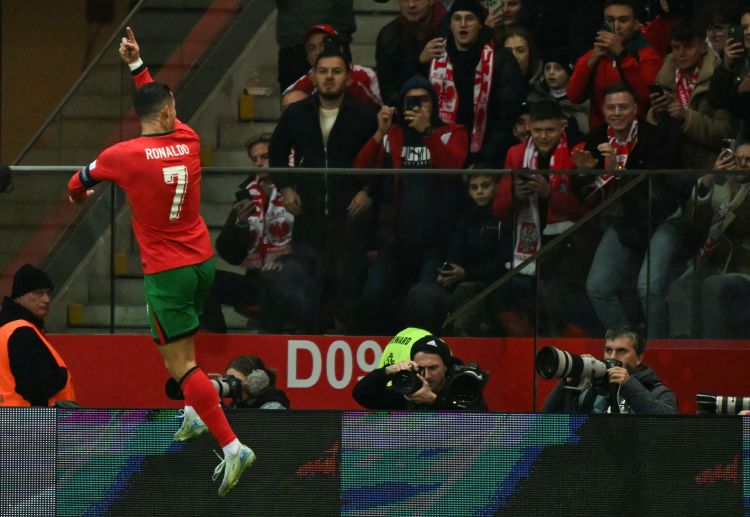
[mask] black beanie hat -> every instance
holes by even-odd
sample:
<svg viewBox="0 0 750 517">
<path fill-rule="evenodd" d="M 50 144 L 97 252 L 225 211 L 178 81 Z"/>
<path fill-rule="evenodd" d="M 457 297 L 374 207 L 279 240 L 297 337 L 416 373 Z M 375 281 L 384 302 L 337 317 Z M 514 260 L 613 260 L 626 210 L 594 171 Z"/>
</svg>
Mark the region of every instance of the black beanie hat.
<svg viewBox="0 0 750 517">
<path fill-rule="evenodd" d="M 441 357 L 446 367 L 450 367 L 453 363 L 452 355 L 449 346 L 441 339 L 433 335 L 429 335 L 421 338 L 412 345 L 410 352 L 411 360 L 419 352 L 423 352 L 437 355 Z"/>
<path fill-rule="evenodd" d="M 15 274 L 13 278 L 12 290 L 10 298 L 15 299 L 27 293 L 40 289 L 53 289 L 53 285 L 49 276 L 43 271 L 29 264 L 24 264 Z"/>
<path fill-rule="evenodd" d="M 574 62 L 570 58 L 564 51 L 555 48 L 547 51 L 543 56 L 542 62 L 545 66 L 548 63 L 553 62 L 558 64 L 565 69 L 569 76 L 571 76 L 573 72 L 574 68 Z"/>
<path fill-rule="evenodd" d="M 473 13 L 479 18 L 480 22 L 484 22 L 485 12 L 483 7 L 475 0 L 456 0 L 452 5 L 449 12 L 449 16 L 452 16 L 455 12 L 460 11 L 468 11 Z"/>
</svg>

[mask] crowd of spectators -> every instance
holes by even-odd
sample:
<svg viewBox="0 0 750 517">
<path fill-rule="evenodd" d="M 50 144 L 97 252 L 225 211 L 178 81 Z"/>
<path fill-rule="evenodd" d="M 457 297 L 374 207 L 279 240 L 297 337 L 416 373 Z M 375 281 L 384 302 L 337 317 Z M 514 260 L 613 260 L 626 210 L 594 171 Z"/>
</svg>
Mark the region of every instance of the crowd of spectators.
<svg viewBox="0 0 750 517">
<path fill-rule="evenodd" d="M 240 188 L 258 192 L 251 208 L 239 196 L 220 238 L 219 253 L 226 256 L 226 235 L 250 230 L 256 236 L 232 251 L 230 262 L 247 266 L 253 300 L 222 295 L 222 301 L 239 307 L 256 303 L 273 316 L 262 320 L 269 331 L 372 333 L 391 334 L 408 322 L 442 334 L 483 335 L 603 335 L 604 330 L 628 322 L 650 337 L 743 337 L 750 327 L 740 308 L 750 299 L 750 280 L 741 258 L 750 250 L 744 207 L 750 176 L 733 171 L 749 166 L 750 136 L 744 125 L 750 113 L 750 4 L 737 0 L 581 0 L 562 3 L 549 0 L 477 1 L 399 0 L 400 13 L 378 31 L 375 70 L 352 63 L 350 43 L 357 41 L 351 2 L 330 2 L 303 17 L 290 12 L 295 2 L 278 2 L 279 77 L 284 110 L 274 134 L 264 142 L 271 167 L 288 168 L 287 172 L 249 178 Z M 269 255 L 258 255 L 258 244 L 279 236 L 262 228 L 277 215 L 267 213 L 276 206 L 283 211 L 291 243 Z M 525 267 L 446 329 L 440 329 L 445 318 L 524 261 Z M 673 173 L 639 176 L 622 171 L 714 169 L 703 176 Z M 602 213 L 568 237 L 568 230 L 597 207 Z M 561 241 L 548 256 L 530 261 L 551 240 Z M 499 177 L 486 170 L 505 167 L 516 172 Z M 369 174 L 367 168 L 398 169 L 391 174 Z M 333 170 L 314 174 L 294 171 L 300 167 Z M 304 290 L 297 299 L 286 291 Z"/>
</svg>

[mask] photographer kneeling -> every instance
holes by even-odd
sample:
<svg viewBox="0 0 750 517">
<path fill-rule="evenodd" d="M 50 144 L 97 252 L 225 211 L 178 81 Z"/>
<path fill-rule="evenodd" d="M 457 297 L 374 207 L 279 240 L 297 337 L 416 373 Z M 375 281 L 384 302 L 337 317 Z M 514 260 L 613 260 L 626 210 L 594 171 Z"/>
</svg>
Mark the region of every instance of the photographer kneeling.
<svg viewBox="0 0 750 517">
<path fill-rule="evenodd" d="M 621 413 L 644 414 L 677 414 L 679 411 L 676 398 L 672 390 L 660 382 L 654 371 L 643 363 L 644 345 L 640 335 L 629 326 L 621 326 L 607 331 L 605 336 L 604 359 L 606 367 L 601 365 L 601 376 L 598 380 L 595 368 L 585 370 L 594 372 L 589 380 L 568 376 L 556 386 L 545 401 L 542 409 L 542 413 Z M 590 356 L 580 356 L 585 359 L 601 364 Z M 540 371 L 540 355 L 537 354 L 537 371 Z M 617 404 L 612 404 L 616 396 Z"/>
<path fill-rule="evenodd" d="M 421 329 L 407 328 L 394 337 L 384 351 L 381 367 L 370 372 L 357 383 L 353 390 L 353 397 L 362 406 L 369 409 L 402 410 L 464 410 L 487 411 L 488 409 L 481 392 L 489 376 L 473 364 L 466 366 L 457 358 L 453 357 L 447 344 L 439 338 Z"/>
</svg>

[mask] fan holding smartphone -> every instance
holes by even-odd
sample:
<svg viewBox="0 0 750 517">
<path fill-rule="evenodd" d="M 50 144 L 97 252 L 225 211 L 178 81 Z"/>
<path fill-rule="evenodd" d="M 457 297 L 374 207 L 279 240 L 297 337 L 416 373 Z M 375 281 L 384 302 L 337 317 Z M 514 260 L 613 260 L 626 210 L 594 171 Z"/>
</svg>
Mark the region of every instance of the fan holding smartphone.
<svg viewBox="0 0 750 517">
<path fill-rule="evenodd" d="M 404 122 L 411 128 L 420 133 L 429 134 L 432 126 L 431 119 L 431 98 L 428 92 L 419 92 L 420 94 L 413 93 L 406 96 L 404 102 L 404 115 L 403 113 Z"/>
</svg>

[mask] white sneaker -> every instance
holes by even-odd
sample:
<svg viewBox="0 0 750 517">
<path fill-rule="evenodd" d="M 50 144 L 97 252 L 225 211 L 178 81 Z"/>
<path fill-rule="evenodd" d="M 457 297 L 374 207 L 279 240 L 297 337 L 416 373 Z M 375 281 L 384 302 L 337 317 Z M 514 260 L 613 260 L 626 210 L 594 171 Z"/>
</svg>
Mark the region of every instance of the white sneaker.
<svg viewBox="0 0 750 517">
<path fill-rule="evenodd" d="M 192 414 L 186 414 L 182 408 L 179 413 L 179 417 L 182 417 L 182 423 L 180 428 L 176 432 L 173 439 L 176 441 L 188 441 L 205 433 L 208 429 L 199 416 Z"/>
<path fill-rule="evenodd" d="M 212 479 L 215 481 L 223 471 L 223 479 L 218 492 L 218 496 L 225 496 L 234 488 L 242 474 L 246 470 L 255 462 L 256 457 L 253 451 L 245 445 L 241 444 L 239 452 L 229 457 L 221 458 L 217 452 L 217 455 L 221 460 L 220 464 L 215 468 L 214 474 Z"/>
</svg>

